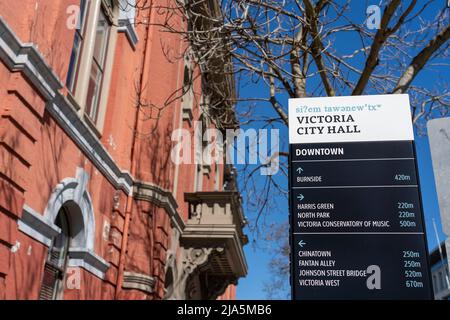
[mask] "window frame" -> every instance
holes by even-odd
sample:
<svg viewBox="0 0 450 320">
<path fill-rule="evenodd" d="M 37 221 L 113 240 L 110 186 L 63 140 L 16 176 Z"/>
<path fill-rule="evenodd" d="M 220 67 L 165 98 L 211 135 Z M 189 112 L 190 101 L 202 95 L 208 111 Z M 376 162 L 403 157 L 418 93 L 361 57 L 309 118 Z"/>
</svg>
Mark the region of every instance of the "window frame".
<svg viewBox="0 0 450 320">
<path fill-rule="evenodd" d="M 89 0 L 87 12 L 85 19 L 85 37 L 84 42 L 79 60 L 77 75 L 72 93 L 68 88 L 68 96 L 73 102 L 75 109 L 77 109 L 78 115 L 85 120 L 90 129 L 100 138 L 102 134 L 106 112 L 109 88 L 111 80 L 114 56 L 117 38 L 117 30 L 120 8 L 118 0 Z M 87 106 L 90 83 L 91 74 L 93 66 L 96 63 L 94 55 L 98 23 L 102 12 L 109 23 L 108 33 L 105 37 L 104 58 L 101 78 L 98 84 L 98 93 L 96 97 L 96 110 L 94 119 L 87 114 L 88 106 Z M 114 6 L 112 9 L 109 4 Z"/>
<path fill-rule="evenodd" d="M 87 21 L 90 15 L 90 8 L 91 0 L 80 0 L 80 7 L 79 15 L 77 19 L 77 26 L 75 29 L 74 39 L 70 58 L 69 62 L 68 71 L 66 79 L 66 86 L 71 94 L 74 94 L 75 92 L 79 71 L 80 61 L 83 55 L 83 47 L 86 39 L 86 35 Z M 77 52 L 75 54 L 75 42 L 77 38 L 79 41 Z M 83 7 L 81 5 L 84 1 Z"/>
<path fill-rule="evenodd" d="M 188 121 L 189 124 L 192 124 L 194 103 L 195 98 L 194 87 L 194 73 L 192 59 L 191 54 L 188 49 L 184 56 L 184 62 L 182 74 L 182 93 L 181 102 L 182 106 L 183 120 Z"/>
<path fill-rule="evenodd" d="M 96 57 L 96 49 L 98 42 L 97 33 L 93 42 L 94 50 L 92 56 L 91 69 L 89 73 L 88 84 L 88 94 L 89 92 L 93 69 L 97 68 L 97 77 L 101 77 L 95 82 L 94 95 L 91 99 L 87 94 L 85 104 L 85 114 L 95 125 L 98 120 L 100 102 L 102 94 L 102 90 L 105 74 L 106 64 L 108 56 L 108 52 L 110 35 L 112 30 L 113 24 L 106 10 L 105 5 L 102 4 L 101 9 L 97 18 L 95 27 L 98 27 L 101 18 L 105 19 L 107 25 L 105 31 L 102 41 L 100 50 L 99 57 Z M 101 60 L 103 61 L 96 61 Z"/>
</svg>

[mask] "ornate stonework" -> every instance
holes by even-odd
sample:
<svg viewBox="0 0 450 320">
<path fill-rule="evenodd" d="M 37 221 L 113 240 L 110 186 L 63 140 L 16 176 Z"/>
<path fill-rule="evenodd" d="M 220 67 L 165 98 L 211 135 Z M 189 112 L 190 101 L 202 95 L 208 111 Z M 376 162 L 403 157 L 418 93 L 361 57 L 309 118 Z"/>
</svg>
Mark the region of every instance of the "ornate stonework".
<svg viewBox="0 0 450 320">
<path fill-rule="evenodd" d="M 216 275 L 211 266 L 211 259 L 216 255 L 223 255 L 226 249 L 220 248 L 181 248 L 181 257 L 179 272 L 173 269 L 174 261 L 174 255 L 169 255 L 168 260 L 168 271 L 170 269 L 174 278 L 173 285 L 167 288 L 165 299 L 172 300 L 180 300 L 215 299 L 225 291 L 229 284 L 236 283 L 237 277 L 230 275 Z"/>
</svg>

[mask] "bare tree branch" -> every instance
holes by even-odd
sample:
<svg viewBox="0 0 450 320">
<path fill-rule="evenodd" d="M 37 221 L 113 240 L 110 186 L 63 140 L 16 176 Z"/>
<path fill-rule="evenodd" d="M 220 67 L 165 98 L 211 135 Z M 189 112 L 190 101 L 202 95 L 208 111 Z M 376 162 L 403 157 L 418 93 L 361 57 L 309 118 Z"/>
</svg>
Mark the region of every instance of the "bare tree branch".
<svg viewBox="0 0 450 320">
<path fill-rule="evenodd" d="M 414 57 L 410 64 L 399 79 L 392 93 L 404 93 L 408 88 L 414 79 L 420 71 L 430 59 L 434 53 L 440 49 L 450 38 L 450 25 L 449 25 L 434 37 L 422 51 Z"/>
</svg>

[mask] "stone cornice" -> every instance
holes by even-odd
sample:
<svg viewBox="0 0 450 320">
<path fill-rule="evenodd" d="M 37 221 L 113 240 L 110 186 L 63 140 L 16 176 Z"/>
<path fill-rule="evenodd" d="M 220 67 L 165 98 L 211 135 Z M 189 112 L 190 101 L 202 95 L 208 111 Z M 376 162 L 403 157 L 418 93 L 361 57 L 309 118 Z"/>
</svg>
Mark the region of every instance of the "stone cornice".
<svg viewBox="0 0 450 320">
<path fill-rule="evenodd" d="M 75 142 L 78 146 L 95 165 L 99 170 L 116 188 L 121 189 L 127 194 L 131 193 L 133 182 L 133 178 L 129 172 L 120 169 L 112 157 L 95 134 L 89 127 L 78 115 L 67 99 L 61 95 L 58 95 L 55 100 L 47 105 L 47 110 L 64 130 Z"/>
<path fill-rule="evenodd" d="M 49 247 L 53 238 L 61 232 L 60 228 L 40 214 L 28 206 L 24 205 L 21 219 L 18 222 L 18 229 L 29 236 L 38 241 Z"/>
<path fill-rule="evenodd" d="M 154 203 L 159 206 L 163 208 L 168 212 L 172 222 L 173 226 L 182 232 L 185 226 L 185 224 L 183 220 L 177 211 L 178 205 L 175 198 L 171 192 L 151 183 L 147 182 L 139 181 L 135 181 L 133 185 L 133 198 L 140 200 L 148 201 Z"/>
<path fill-rule="evenodd" d="M 101 257 L 90 250 L 83 248 L 69 248 L 69 256 L 68 267 L 80 267 L 88 271 L 101 279 L 105 279 L 105 274 L 108 269 L 110 264 Z"/>
<path fill-rule="evenodd" d="M 31 44 L 27 43 L 23 44 L 20 41 L 9 27 L 0 15 L 0 59 L 13 71 L 22 71 L 27 77 L 46 99 L 51 99 L 56 95 L 57 91 L 63 87 L 63 84 L 53 72 L 39 51 Z"/>
<path fill-rule="evenodd" d="M 156 282 L 154 278 L 148 275 L 144 274 L 126 271 L 124 273 L 124 278 L 122 286 L 123 288 L 140 290 L 149 294 L 154 292 L 154 287 Z"/>
</svg>

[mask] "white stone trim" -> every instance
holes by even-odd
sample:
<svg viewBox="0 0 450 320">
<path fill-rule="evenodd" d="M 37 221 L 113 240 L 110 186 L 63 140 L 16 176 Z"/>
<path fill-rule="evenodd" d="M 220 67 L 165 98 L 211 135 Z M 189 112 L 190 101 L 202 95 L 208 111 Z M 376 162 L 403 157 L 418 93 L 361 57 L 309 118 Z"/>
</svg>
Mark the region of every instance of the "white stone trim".
<svg viewBox="0 0 450 320">
<path fill-rule="evenodd" d="M 137 44 L 139 40 L 134 24 L 131 20 L 127 19 L 120 19 L 119 22 L 118 32 L 122 32 L 126 34 L 128 40 L 133 49 L 135 49 Z"/>
<path fill-rule="evenodd" d="M 48 219 L 28 206 L 29 205 L 24 205 L 22 217 L 18 222 L 18 226 L 20 231 L 38 241 L 48 247 L 50 247 L 53 236 L 54 237 L 61 232 L 61 229 Z M 105 279 L 105 274 L 110 265 L 108 262 L 88 248 L 70 247 L 69 250 L 69 256 L 68 267 L 80 267 L 95 275 L 101 279 Z"/>
<path fill-rule="evenodd" d="M 61 232 L 61 229 L 57 226 L 50 220 L 44 217 L 44 216 L 37 212 L 27 205 L 24 205 L 21 219 L 18 222 L 18 229 L 32 238 L 42 243 L 48 247 L 51 245 L 52 238 Z"/>
<path fill-rule="evenodd" d="M 72 228 L 80 231 L 72 238 L 69 249 L 69 259 L 68 266 L 73 267 L 81 267 L 103 280 L 110 264 L 94 252 L 94 248 L 96 235 L 95 218 L 91 199 L 87 187 L 89 176 L 82 168 L 77 168 L 76 174 L 75 178 L 65 178 L 56 186 L 51 194 L 43 215 L 37 212 L 28 206 L 24 205 L 22 218 L 18 222 L 19 230 L 40 242 L 49 247 L 54 237 L 61 232 L 61 229 L 54 224 L 55 219 L 60 211 L 62 206 L 68 203 L 76 203 L 76 208 L 79 212 L 74 211 L 69 217 Z M 81 214 L 82 220 L 79 219 Z"/>
<path fill-rule="evenodd" d="M 133 188 L 133 195 L 134 199 L 148 201 L 157 205 L 165 209 L 168 213 L 171 219 L 172 224 L 178 231 L 182 232 L 185 226 L 185 224 L 183 220 L 177 211 L 178 205 L 173 195 L 170 191 L 164 189 L 159 186 L 146 182 L 139 181 L 135 181 Z"/>
<path fill-rule="evenodd" d="M 73 239 L 71 246 L 79 247 L 78 246 L 91 250 L 95 249 L 94 248 L 96 227 L 95 229 L 95 218 L 91 198 L 87 189 L 87 185 L 89 178 L 88 174 L 81 168 L 77 168 L 76 174 L 76 178 L 65 178 L 54 188 L 44 212 L 44 217 L 49 221 L 55 221 L 55 220 L 63 205 L 64 205 L 69 201 L 76 203 L 80 210 L 83 220 L 83 232 Z"/>
<path fill-rule="evenodd" d="M 86 270 L 101 279 L 105 279 L 105 274 L 110 265 L 108 262 L 98 255 L 91 250 L 83 248 L 71 247 L 69 250 L 69 256 L 68 267 L 80 267 Z"/>
<path fill-rule="evenodd" d="M 78 116 L 72 107 L 68 103 L 66 99 L 59 97 L 56 101 L 47 105 L 47 109 L 51 115 L 55 118 L 67 134 L 75 141 L 78 146 L 94 164 L 99 171 L 117 188 L 121 189 L 129 195 L 132 189 L 133 179 L 129 171 L 124 171 L 119 168 L 115 162 L 96 135 Z"/>
<path fill-rule="evenodd" d="M 136 1 L 130 0 L 119 0 L 119 11 L 120 9 L 119 18 L 119 25 L 118 32 L 124 32 L 126 35 L 129 42 L 133 49 L 135 49 L 139 39 L 135 27 L 136 6 Z"/>
<path fill-rule="evenodd" d="M 63 87 L 63 84 L 53 72 L 43 57 L 32 44 L 20 42 L 1 16 L 0 17 L 0 58 L 11 71 L 21 71 L 26 75 L 29 80 L 40 92 L 46 99 L 50 99 L 54 97 L 59 89 Z"/>
</svg>

